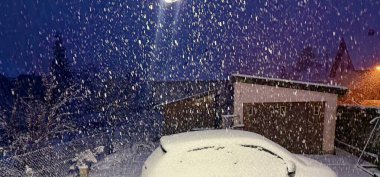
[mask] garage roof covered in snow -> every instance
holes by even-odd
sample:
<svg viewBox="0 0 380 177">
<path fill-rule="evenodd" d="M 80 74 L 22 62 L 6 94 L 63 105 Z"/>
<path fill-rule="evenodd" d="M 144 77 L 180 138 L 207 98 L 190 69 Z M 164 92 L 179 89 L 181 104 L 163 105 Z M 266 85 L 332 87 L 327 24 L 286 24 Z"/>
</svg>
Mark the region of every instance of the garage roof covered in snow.
<svg viewBox="0 0 380 177">
<path fill-rule="evenodd" d="M 345 95 L 348 90 L 348 88 L 340 86 L 323 84 L 306 82 L 299 81 L 289 80 L 274 78 L 270 78 L 255 76 L 239 74 L 233 74 L 232 77 L 232 81 L 234 82 L 251 83 L 251 84 L 264 85 L 276 87 L 279 87 L 295 89 L 313 91 L 320 92 L 337 94 L 340 95 Z"/>
</svg>

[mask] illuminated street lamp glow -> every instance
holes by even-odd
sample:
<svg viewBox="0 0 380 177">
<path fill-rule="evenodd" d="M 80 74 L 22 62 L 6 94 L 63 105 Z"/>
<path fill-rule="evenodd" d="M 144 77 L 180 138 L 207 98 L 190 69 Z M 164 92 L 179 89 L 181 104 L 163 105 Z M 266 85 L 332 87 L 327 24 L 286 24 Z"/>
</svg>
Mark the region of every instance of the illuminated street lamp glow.
<svg viewBox="0 0 380 177">
<path fill-rule="evenodd" d="M 173 3 L 177 1 L 180 1 L 178 0 L 163 0 L 167 3 Z"/>
<path fill-rule="evenodd" d="M 380 65 L 378 66 L 376 66 L 375 69 L 380 71 Z"/>
</svg>

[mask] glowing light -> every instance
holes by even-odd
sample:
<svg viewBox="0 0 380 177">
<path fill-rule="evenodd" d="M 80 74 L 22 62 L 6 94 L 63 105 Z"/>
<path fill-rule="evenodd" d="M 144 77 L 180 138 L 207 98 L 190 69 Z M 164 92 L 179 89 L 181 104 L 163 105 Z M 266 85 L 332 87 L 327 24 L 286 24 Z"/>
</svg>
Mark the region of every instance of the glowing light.
<svg viewBox="0 0 380 177">
<path fill-rule="evenodd" d="M 378 66 L 376 66 L 375 69 L 380 71 L 380 65 Z"/>
<path fill-rule="evenodd" d="M 163 0 L 167 3 L 173 3 L 177 1 L 180 1 L 178 0 Z"/>
</svg>

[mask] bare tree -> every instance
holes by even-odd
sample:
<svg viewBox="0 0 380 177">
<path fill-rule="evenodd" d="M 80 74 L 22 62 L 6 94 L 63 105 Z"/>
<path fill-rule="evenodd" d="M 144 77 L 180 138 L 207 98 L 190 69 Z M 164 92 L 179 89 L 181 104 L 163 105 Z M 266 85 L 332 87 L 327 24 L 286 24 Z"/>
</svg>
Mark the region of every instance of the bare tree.
<svg viewBox="0 0 380 177">
<path fill-rule="evenodd" d="M 84 101 L 83 87 L 79 84 L 73 84 L 63 90 L 57 98 L 52 93 L 57 88 L 56 84 L 53 84 L 53 80 L 48 77 L 43 77 L 43 84 L 45 88 L 44 96 L 43 100 L 17 96 L 12 107 L 10 115 L 10 119 L 8 119 L 4 110 L 0 113 L 1 125 L 10 137 L 12 142 L 10 146 L 11 151 L 18 153 L 25 152 L 28 145 L 36 143 L 40 143 L 65 133 L 77 131 L 75 123 L 73 121 L 75 114 L 79 114 L 77 110 L 73 109 L 74 105 Z M 27 131 L 21 131 L 14 127 L 15 125 L 14 121 L 18 116 L 22 116 L 26 122 L 28 128 Z"/>
<path fill-rule="evenodd" d="M 30 120 L 31 124 L 36 127 L 36 137 L 35 141 L 39 142 L 40 141 L 51 137 L 57 134 L 65 133 L 66 132 L 75 131 L 75 126 L 70 118 L 76 113 L 76 109 L 72 109 L 74 104 L 84 100 L 84 94 L 83 96 L 84 88 L 79 84 L 73 84 L 62 91 L 58 98 L 55 98 L 52 93 L 56 86 L 47 78 L 44 79 L 44 84 L 46 87 L 46 91 L 45 96 L 43 101 L 38 100 L 34 102 L 28 104 L 28 108 L 27 120 Z M 32 120 L 35 118 L 38 120 L 36 121 Z"/>
</svg>

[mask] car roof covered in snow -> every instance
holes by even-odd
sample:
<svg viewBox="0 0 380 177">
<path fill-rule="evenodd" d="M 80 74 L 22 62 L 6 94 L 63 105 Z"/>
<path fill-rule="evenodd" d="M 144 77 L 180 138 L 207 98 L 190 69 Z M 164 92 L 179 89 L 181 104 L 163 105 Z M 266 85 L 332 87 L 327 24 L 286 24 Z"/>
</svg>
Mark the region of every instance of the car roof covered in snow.
<svg viewBox="0 0 380 177">
<path fill-rule="evenodd" d="M 331 85 L 316 83 L 307 82 L 291 80 L 272 78 L 262 77 L 249 75 L 239 74 L 233 74 L 232 76 L 233 82 L 251 83 L 252 84 L 264 85 L 276 87 L 279 87 L 295 89 L 306 90 L 320 92 L 331 93 L 340 95 L 344 95 L 348 90 L 348 88 L 346 87 L 335 85 Z"/>
<path fill-rule="evenodd" d="M 225 129 L 221 130 L 210 130 L 190 132 L 181 133 L 162 137 L 160 141 L 161 143 L 161 147 L 167 152 L 172 152 L 187 151 L 201 148 L 206 147 L 216 146 L 231 145 L 240 145 L 257 146 L 267 150 L 277 155 L 285 160 L 298 161 L 301 163 L 294 155 L 279 145 L 264 137 L 258 134 L 251 132 L 236 130 Z"/>
</svg>

